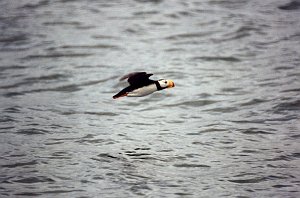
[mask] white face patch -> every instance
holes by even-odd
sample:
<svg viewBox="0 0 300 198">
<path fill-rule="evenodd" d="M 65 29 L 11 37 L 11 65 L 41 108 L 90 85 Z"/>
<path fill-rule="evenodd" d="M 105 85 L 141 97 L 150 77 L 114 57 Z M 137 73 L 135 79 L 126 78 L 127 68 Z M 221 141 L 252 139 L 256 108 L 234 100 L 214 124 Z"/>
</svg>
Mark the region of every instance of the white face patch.
<svg viewBox="0 0 300 198">
<path fill-rule="evenodd" d="M 158 81 L 161 87 L 164 88 L 168 87 L 168 81 L 169 80 L 161 79 Z"/>
</svg>

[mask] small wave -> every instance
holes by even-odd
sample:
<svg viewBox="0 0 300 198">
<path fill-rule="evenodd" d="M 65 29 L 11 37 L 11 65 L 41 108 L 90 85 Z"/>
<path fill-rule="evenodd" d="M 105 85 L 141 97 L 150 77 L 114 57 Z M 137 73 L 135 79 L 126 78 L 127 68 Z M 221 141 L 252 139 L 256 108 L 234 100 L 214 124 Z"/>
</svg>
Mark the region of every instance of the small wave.
<svg viewBox="0 0 300 198">
<path fill-rule="evenodd" d="M 34 183 L 51 182 L 55 182 L 56 181 L 52 179 L 47 177 L 42 176 L 38 176 L 36 177 L 29 177 L 16 180 L 12 181 L 18 183 L 25 183 L 29 184 Z"/>
<path fill-rule="evenodd" d="M 221 91 L 224 92 L 235 92 L 241 90 L 241 88 L 237 87 L 229 87 L 225 88 L 222 88 Z"/>
<path fill-rule="evenodd" d="M 26 93 L 16 92 L 7 92 L 9 93 L 4 93 L 3 96 L 8 98 L 18 96 L 24 95 Z"/>
<path fill-rule="evenodd" d="M 139 147 L 134 149 L 135 150 L 150 150 L 150 148 L 149 148 L 145 147 L 147 148 L 143 147 L 141 148 Z"/>
<path fill-rule="evenodd" d="M 98 155 L 96 156 L 98 157 L 92 157 L 91 159 L 96 161 L 103 162 L 111 162 L 113 160 L 123 160 L 125 159 L 118 157 L 120 156 L 114 156 L 108 153 L 102 153 Z"/>
<path fill-rule="evenodd" d="M 159 12 L 154 10 L 152 11 L 142 11 L 134 12 L 133 15 L 135 16 L 139 16 L 146 17 L 154 15 L 159 14 Z"/>
<path fill-rule="evenodd" d="M 174 164 L 173 166 L 181 168 L 209 168 L 212 167 L 207 165 L 201 164 L 188 164 L 184 163 L 182 164 Z"/>
<path fill-rule="evenodd" d="M 275 106 L 274 107 L 275 110 L 279 112 L 284 111 L 299 111 L 300 109 L 300 100 L 296 100 L 296 101 L 287 102 L 281 103 Z"/>
<path fill-rule="evenodd" d="M 97 156 L 101 157 L 106 158 L 118 159 L 118 157 L 113 156 L 107 153 L 102 153 Z"/>
<path fill-rule="evenodd" d="M 105 78 L 107 79 L 96 80 L 84 82 L 77 84 L 72 84 L 55 87 L 29 90 L 25 91 L 4 93 L 3 96 L 7 97 L 11 97 L 28 94 L 29 93 L 49 92 L 74 92 L 82 90 L 82 87 L 87 86 L 95 85 L 96 84 L 105 82 L 111 79 L 112 78 Z M 38 79 L 49 80 L 53 78 L 64 78 L 68 77 L 68 76 L 57 74 L 52 75 L 39 77 L 30 78 L 26 80 L 16 84 L 10 85 L 1 86 L 0 89 L 6 89 L 13 88 L 25 85 L 28 85 L 42 82 Z M 57 80 L 59 79 L 54 79 Z"/>
<path fill-rule="evenodd" d="M 38 1 L 37 3 L 28 3 L 24 5 L 21 7 L 18 8 L 20 9 L 36 9 L 41 7 L 46 6 L 49 4 L 49 0 L 40 0 L 42 1 Z"/>
<path fill-rule="evenodd" d="M 296 88 L 294 89 L 290 89 L 280 91 L 282 92 L 300 92 L 300 88 Z"/>
<path fill-rule="evenodd" d="M 284 155 L 277 156 L 273 158 L 267 159 L 264 161 L 288 161 L 295 160 L 300 158 L 300 153 L 296 152 L 297 153 L 293 153 Z"/>
<path fill-rule="evenodd" d="M 0 86 L 0 89 L 5 89 L 16 88 L 22 85 L 26 84 L 27 85 L 32 83 L 28 82 L 18 82 L 18 83 L 7 85 Z"/>
<path fill-rule="evenodd" d="M 38 164 L 36 160 L 32 160 L 34 161 L 24 162 L 19 162 L 12 164 L 3 165 L 0 167 L 7 168 L 11 168 L 22 167 L 26 166 L 25 167 L 27 166 L 36 165 Z"/>
<path fill-rule="evenodd" d="M 141 156 L 152 155 L 149 153 L 126 153 L 126 155 L 133 157 L 137 157 Z"/>
<path fill-rule="evenodd" d="M 151 126 L 156 124 L 154 123 L 148 123 L 136 122 L 132 122 L 132 125 L 143 126 Z"/>
<path fill-rule="evenodd" d="M 291 138 L 296 139 L 300 139 L 300 134 L 296 134 L 298 135 L 291 135 Z"/>
<path fill-rule="evenodd" d="M 157 3 L 155 4 L 161 3 L 164 1 L 162 0 L 135 0 L 136 2 L 143 3 Z"/>
<path fill-rule="evenodd" d="M 75 85 L 63 85 L 65 86 L 61 86 L 53 88 L 37 89 L 32 90 L 28 91 L 21 92 L 20 94 L 25 95 L 23 94 L 31 93 L 48 92 L 64 92 L 68 93 L 69 92 L 74 92 L 79 91 L 82 89 L 79 86 Z"/>
<path fill-rule="evenodd" d="M 169 23 L 162 22 L 152 21 L 154 22 L 150 22 L 149 24 L 155 26 L 163 26 L 168 24 Z"/>
<path fill-rule="evenodd" d="M 266 122 L 266 120 L 264 119 L 243 119 L 239 120 L 230 120 L 231 122 L 238 123 L 242 123 L 240 124 L 247 123 L 254 123 L 261 124 Z"/>
<path fill-rule="evenodd" d="M 232 0 L 224 0 L 226 1 L 222 0 L 222 1 L 215 0 L 213 1 L 209 1 L 209 4 L 215 6 L 219 6 L 224 7 L 230 9 L 240 9 L 244 6 L 247 5 L 248 1 L 249 0 L 242 0 L 238 1 Z"/>
<path fill-rule="evenodd" d="M 104 143 L 108 141 L 109 141 L 111 140 L 103 139 L 82 139 L 84 140 L 79 140 L 74 142 L 81 143 L 96 144 L 100 144 Z"/>
<path fill-rule="evenodd" d="M 290 177 L 290 175 L 281 176 L 275 175 L 268 175 L 270 176 L 261 177 L 257 177 L 246 179 L 227 180 L 234 183 L 238 183 L 242 184 L 247 183 L 258 183 L 266 181 L 275 180 L 282 179 L 286 179 Z"/>
<path fill-rule="evenodd" d="M 240 109 L 236 108 L 237 107 L 217 107 L 219 108 L 215 108 L 204 110 L 207 111 L 212 112 L 225 113 L 229 113 L 234 112 Z"/>
<path fill-rule="evenodd" d="M 120 49 L 120 47 L 115 45 L 105 44 L 97 44 L 95 45 L 67 45 L 61 46 L 61 48 L 66 49 L 77 49 L 75 48 L 82 49 L 109 49 L 109 50 L 116 49 Z"/>
<path fill-rule="evenodd" d="M 48 133 L 50 132 L 44 129 L 31 128 L 29 129 L 21 129 L 17 131 L 18 134 L 31 135 L 39 135 Z"/>
<path fill-rule="evenodd" d="M 269 131 L 265 131 L 260 129 L 252 128 L 248 128 L 250 129 L 244 129 L 240 131 L 244 134 L 253 135 L 257 134 L 266 135 L 274 134 L 274 133 Z"/>
<path fill-rule="evenodd" d="M 110 112 L 84 112 L 82 113 L 92 115 L 105 116 L 117 116 L 118 114 Z"/>
<path fill-rule="evenodd" d="M 80 22 L 76 21 L 57 21 L 55 22 L 44 22 L 43 25 L 49 26 L 53 26 L 60 25 L 58 26 L 62 25 L 61 26 L 69 25 L 76 26 L 80 26 L 81 24 Z"/>
<path fill-rule="evenodd" d="M 180 103 L 170 104 L 171 105 L 166 105 L 164 106 L 171 107 L 182 107 L 186 106 L 195 107 L 204 106 L 212 104 L 217 102 L 219 101 L 207 100 L 197 100 L 193 101 L 188 101 Z"/>
<path fill-rule="evenodd" d="M 266 179 L 265 177 L 259 177 L 257 178 L 241 179 L 232 180 L 228 180 L 229 182 L 242 184 L 253 183 L 259 183 L 267 180 Z"/>
<path fill-rule="evenodd" d="M 70 76 L 59 74 L 51 74 L 49 75 L 45 75 L 37 77 L 29 77 L 24 79 L 23 81 L 16 83 L 8 85 L 0 86 L 0 89 L 5 89 L 16 88 L 22 86 L 28 85 L 32 85 L 36 83 L 41 83 L 43 81 L 55 80 L 57 81 L 66 78 Z"/>
<path fill-rule="evenodd" d="M 246 150 L 248 149 L 240 151 L 242 153 L 246 153 L 251 154 L 262 153 L 260 151 L 254 150 Z"/>
<path fill-rule="evenodd" d="M 295 67 L 289 66 L 278 66 L 280 67 L 275 67 L 274 69 L 275 71 L 286 70 L 290 70 L 295 69 Z"/>
<path fill-rule="evenodd" d="M 209 36 L 213 33 L 215 32 L 210 32 L 210 31 L 208 32 L 201 32 L 187 33 L 177 34 L 166 37 L 164 38 L 167 40 L 179 40 L 186 39 L 199 38 Z"/>
<path fill-rule="evenodd" d="M 173 193 L 176 195 L 180 197 L 187 197 L 195 195 L 193 193 L 181 192 L 176 192 L 178 193 Z"/>
<path fill-rule="evenodd" d="M 240 106 L 247 106 L 256 105 L 261 103 L 268 102 L 268 100 L 256 99 L 252 99 L 246 102 L 241 103 Z"/>
<path fill-rule="evenodd" d="M 86 57 L 94 55 L 95 54 L 89 53 L 52 53 L 54 54 L 49 54 L 33 55 L 29 55 L 21 59 L 31 60 L 29 59 L 39 59 L 56 58 L 79 58 Z"/>
<path fill-rule="evenodd" d="M 97 26 L 89 25 L 82 25 L 74 27 L 79 30 L 84 30 L 91 29 L 95 29 L 96 27 Z"/>
<path fill-rule="evenodd" d="M 296 34 L 292 34 L 285 36 L 283 36 L 279 38 L 271 40 L 263 41 L 253 41 L 253 43 L 256 47 L 261 48 L 266 48 L 264 47 L 268 46 L 280 43 L 286 41 L 290 41 L 288 42 L 295 41 L 295 42 L 299 41 L 300 35 L 300 33 L 294 33 Z M 295 67 L 285 66 L 279 66 L 273 69 L 276 70 L 285 70 L 292 69 Z M 300 59 L 296 58 L 295 58 L 291 60 L 295 60 L 296 62 Z M 267 47 L 266 49 L 268 49 Z"/>
<path fill-rule="evenodd" d="M 1 70 L 1 72 L 8 70 L 20 70 L 28 68 L 26 66 L 18 65 L 9 65 L 7 66 L 0 66 Z"/>
<path fill-rule="evenodd" d="M 164 14 L 164 16 L 170 18 L 174 19 L 178 19 L 184 17 L 191 17 L 195 16 L 195 12 L 190 10 L 187 11 L 181 10 L 178 11 L 166 14 Z"/>
<path fill-rule="evenodd" d="M 223 35 L 222 38 L 212 38 L 211 40 L 215 43 L 217 43 L 229 41 L 235 41 L 241 39 L 239 40 L 246 38 L 244 37 L 249 37 L 253 34 L 265 34 L 262 32 L 262 28 L 258 27 L 254 27 L 253 24 L 249 24 L 249 25 L 242 26 L 232 32 L 228 33 Z"/>
<path fill-rule="evenodd" d="M 47 191 L 37 192 L 37 194 L 57 194 L 68 193 L 81 192 L 85 190 L 78 190 L 74 189 L 76 190 L 57 190 Z"/>
<path fill-rule="evenodd" d="M 44 75 L 36 77 L 33 77 L 25 78 L 25 81 L 39 82 L 44 80 L 48 81 L 49 80 L 53 80 L 64 79 L 69 77 L 68 75 L 60 74 L 50 74 L 48 75 Z"/>
<path fill-rule="evenodd" d="M 292 153 L 291 156 L 295 158 L 300 158 L 300 153 L 296 152 L 297 153 Z"/>
<path fill-rule="evenodd" d="M 20 113 L 21 111 L 21 107 L 19 106 L 14 106 L 12 107 L 6 108 L 5 107 L 4 112 L 9 113 Z"/>
<path fill-rule="evenodd" d="M 13 126 L 6 126 L 8 127 L 3 126 L 5 127 L 0 127 L 0 133 L 8 133 L 8 130 L 16 128 Z"/>
<path fill-rule="evenodd" d="M 14 43 L 14 44 L 21 41 L 25 41 L 29 39 L 28 36 L 29 35 L 23 34 L 18 34 L 20 35 L 16 35 L 2 36 L 0 38 L 0 43 L 2 43 L 9 44 Z"/>
<path fill-rule="evenodd" d="M 219 132 L 228 131 L 228 129 L 222 128 L 208 128 L 200 131 L 202 132 L 200 133 L 204 133 Z"/>
<path fill-rule="evenodd" d="M 182 48 L 168 48 L 163 51 L 170 52 L 181 52 L 186 51 Z"/>
<path fill-rule="evenodd" d="M 86 137 L 82 137 L 81 139 L 74 141 L 81 144 L 104 144 L 106 145 L 111 144 L 115 144 L 116 142 L 115 140 L 108 138 L 105 139 L 101 138 L 94 138 L 93 136 L 89 137 L 91 136 L 84 136 Z"/>
<path fill-rule="evenodd" d="M 84 111 L 63 111 L 65 112 L 60 112 L 60 114 L 64 115 L 68 115 L 83 114 L 91 115 L 102 116 L 115 116 L 119 115 L 111 112 L 100 112 Z"/>
<path fill-rule="evenodd" d="M 104 35 L 100 34 L 102 35 L 98 34 L 96 35 L 92 35 L 91 37 L 95 39 L 103 40 L 112 39 L 118 39 L 118 37 L 110 36 L 112 35 Z"/>
<path fill-rule="evenodd" d="M 42 158 L 46 158 L 50 160 L 53 159 L 72 159 L 72 156 L 70 155 L 71 154 L 65 151 L 59 151 L 51 153 L 51 155 L 49 156 L 45 156 Z"/>
<path fill-rule="evenodd" d="M 26 93 L 44 92 L 46 91 L 47 93 L 47 91 L 62 92 L 73 92 L 80 91 L 81 89 L 78 85 L 72 84 L 68 85 L 66 85 L 53 88 L 42 89 L 38 89 L 25 92 Z"/>
<path fill-rule="evenodd" d="M 278 185 L 274 185 L 271 187 L 278 188 L 282 188 L 293 187 L 293 185 L 289 185 L 279 184 Z"/>
<path fill-rule="evenodd" d="M 234 62 L 240 62 L 241 60 L 235 57 L 229 56 L 227 57 L 223 56 L 225 57 L 219 56 L 196 56 L 198 57 L 193 57 L 192 60 L 194 61 L 201 60 L 210 62 L 211 61 L 219 61 Z"/>
<path fill-rule="evenodd" d="M 41 193 L 29 192 L 19 192 L 21 193 L 17 193 L 13 195 L 22 196 L 33 197 L 37 196 L 41 196 L 42 194 Z"/>
</svg>

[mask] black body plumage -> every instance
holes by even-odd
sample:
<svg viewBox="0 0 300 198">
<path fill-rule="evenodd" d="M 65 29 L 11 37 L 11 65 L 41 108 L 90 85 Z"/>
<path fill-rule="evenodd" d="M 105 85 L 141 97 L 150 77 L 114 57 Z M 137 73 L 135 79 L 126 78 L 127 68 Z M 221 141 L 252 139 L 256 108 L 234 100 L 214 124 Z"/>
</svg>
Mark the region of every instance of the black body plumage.
<svg viewBox="0 0 300 198">
<path fill-rule="evenodd" d="M 155 81 L 153 80 L 151 80 L 148 78 L 154 74 L 148 74 L 145 72 L 134 72 L 136 73 L 131 73 L 120 78 L 120 81 L 128 78 L 128 80 L 127 80 L 130 85 L 122 90 L 117 94 L 113 96 L 114 99 L 122 96 L 137 89 L 141 88 L 145 86 L 147 86 L 151 84 L 155 84 Z"/>
</svg>

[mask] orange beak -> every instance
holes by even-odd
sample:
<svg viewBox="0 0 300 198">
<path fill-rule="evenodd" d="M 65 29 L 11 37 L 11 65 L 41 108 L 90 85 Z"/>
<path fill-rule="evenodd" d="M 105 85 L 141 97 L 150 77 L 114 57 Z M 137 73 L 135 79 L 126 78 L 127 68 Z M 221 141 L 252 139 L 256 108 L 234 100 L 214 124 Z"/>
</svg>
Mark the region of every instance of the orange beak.
<svg viewBox="0 0 300 198">
<path fill-rule="evenodd" d="M 171 80 L 168 80 L 168 88 L 170 88 L 175 87 L 175 83 Z"/>
</svg>

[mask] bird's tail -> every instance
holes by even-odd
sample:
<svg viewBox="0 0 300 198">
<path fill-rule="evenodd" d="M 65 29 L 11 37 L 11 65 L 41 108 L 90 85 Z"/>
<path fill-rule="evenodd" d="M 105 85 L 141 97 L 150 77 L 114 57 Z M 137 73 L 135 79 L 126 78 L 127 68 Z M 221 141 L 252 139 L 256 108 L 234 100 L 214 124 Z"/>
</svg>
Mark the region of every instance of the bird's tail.
<svg viewBox="0 0 300 198">
<path fill-rule="evenodd" d="M 113 96 L 113 99 L 116 99 L 122 97 L 127 96 L 128 93 L 126 92 L 120 91 L 119 93 Z"/>
</svg>

